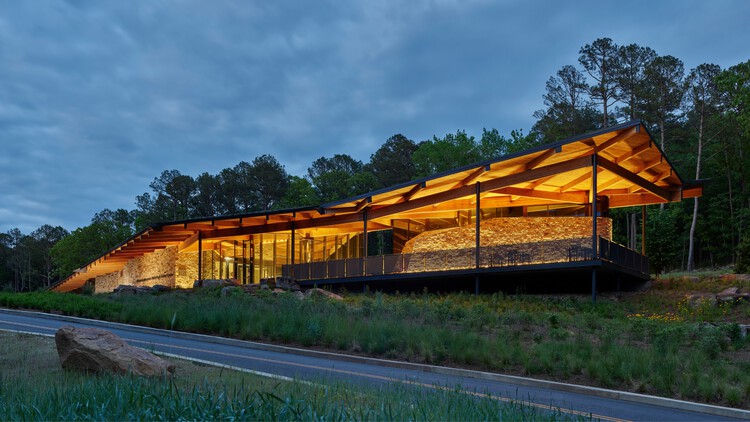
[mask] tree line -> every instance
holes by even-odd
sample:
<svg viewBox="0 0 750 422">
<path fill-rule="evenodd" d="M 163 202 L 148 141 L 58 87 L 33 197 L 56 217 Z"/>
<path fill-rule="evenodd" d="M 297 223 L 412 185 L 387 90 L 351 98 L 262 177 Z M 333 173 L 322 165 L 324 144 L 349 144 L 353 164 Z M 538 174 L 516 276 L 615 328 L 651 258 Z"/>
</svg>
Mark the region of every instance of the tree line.
<svg viewBox="0 0 750 422">
<path fill-rule="evenodd" d="M 620 46 L 608 38 L 601 38 L 580 48 L 578 64 L 565 64 L 545 82 L 544 108 L 533 113 L 536 121 L 527 135 L 515 129 L 506 138 L 495 129 L 483 129 L 478 139 L 462 130 L 416 143 L 402 134 L 391 135 L 365 163 L 343 153 L 314 160 L 304 176 L 290 175 L 275 157 L 265 154 L 212 174 L 205 172 L 195 177 L 166 169 L 149 184 L 149 190 L 136 197 L 134 209 L 103 210 L 92 217 L 91 224 L 68 233 L 64 228 L 45 225 L 26 236 L 16 228 L 0 235 L 0 287 L 18 291 L 45 288 L 154 222 L 292 208 L 330 202 L 490 158 L 500 156 L 636 118 L 643 119 L 684 180 L 707 179 L 703 198 L 648 208 L 646 250 L 656 271 L 736 264 L 738 269 L 750 267 L 745 261 L 750 259 L 750 196 L 745 151 L 750 134 L 750 60 L 725 69 L 707 62 L 687 71 L 680 59 L 634 44 Z M 636 249 L 640 247 L 640 208 L 612 210 L 615 240 Z"/>
</svg>

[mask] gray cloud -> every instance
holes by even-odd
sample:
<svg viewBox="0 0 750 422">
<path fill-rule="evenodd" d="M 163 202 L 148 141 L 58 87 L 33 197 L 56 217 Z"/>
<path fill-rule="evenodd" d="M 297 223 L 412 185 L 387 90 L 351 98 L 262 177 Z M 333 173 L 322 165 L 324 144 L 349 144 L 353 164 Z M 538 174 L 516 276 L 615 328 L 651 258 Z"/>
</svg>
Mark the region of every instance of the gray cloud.
<svg viewBox="0 0 750 422">
<path fill-rule="evenodd" d="M 399 132 L 418 141 L 461 129 L 478 136 L 483 127 L 499 129 L 501 133 L 532 127 L 534 110 L 541 108 L 545 82 L 560 66 L 576 63 L 579 47 L 605 35 L 622 44 L 635 42 L 683 59 L 688 69 L 706 61 L 728 66 L 747 60 L 748 27 L 742 21 L 750 9 L 748 2 L 638 2 L 625 6 L 612 2 L 589 1 L 572 6 L 554 1 L 531 6 L 525 1 L 306 2 L 270 2 L 140 1 L 118 2 L 48 0 L 44 2 L 5 2 L 0 5 L 0 172 L 0 232 L 17 226 L 27 233 L 46 223 L 62 225 L 71 230 L 88 223 L 92 215 L 104 208 L 133 208 L 134 197 L 148 189 L 148 183 L 164 169 L 176 169 L 195 176 L 204 171 L 213 173 L 264 153 L 275 155 L 290 173 L 301 175 L 315 158 L 344 152 L 364 161 L 390 136 Z"/>
</svg>

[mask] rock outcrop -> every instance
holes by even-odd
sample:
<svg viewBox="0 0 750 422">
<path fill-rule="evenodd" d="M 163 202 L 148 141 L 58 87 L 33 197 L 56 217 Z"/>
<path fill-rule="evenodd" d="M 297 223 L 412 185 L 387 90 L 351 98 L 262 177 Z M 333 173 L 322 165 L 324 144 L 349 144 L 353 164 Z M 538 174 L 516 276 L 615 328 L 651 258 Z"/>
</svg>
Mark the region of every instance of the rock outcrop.
<svg viewBox="0 0 750 422">
<path fill-rule="evenodd" d="M 173 365 L 143 349 L 128 345 L 118 336 L 106 330 L 95 328 L 81 328 L 69 326 L 62 326 L 55 335 L 55 342 L 62 366 L 64 369 L 96 373 L 133 374 L 150 377 L 173 373 L 175 369 Z"/>
</svg>

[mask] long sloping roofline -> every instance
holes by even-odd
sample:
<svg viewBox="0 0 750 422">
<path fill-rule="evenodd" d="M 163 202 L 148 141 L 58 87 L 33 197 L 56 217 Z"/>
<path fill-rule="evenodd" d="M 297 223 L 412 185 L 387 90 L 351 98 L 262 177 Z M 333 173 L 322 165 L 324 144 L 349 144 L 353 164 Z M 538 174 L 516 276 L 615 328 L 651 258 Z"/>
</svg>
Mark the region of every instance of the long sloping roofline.
<svg viewBox="0 0 750 422">
<path fill-rule="evenodd" d="M 610 206 L 615 207 L 669 202 L 702 195 L 701 181 L 684 183 L 640 119 L 492 159 L 485 160 L 426 177 L 321 205 L 223 216 L 205 217 L 157 223 L 140 231 L 53 286 L 52 290 L 65 291 L 74 290 L 93 277 L 121 270 L 131 260 L 146 253 L 176 245 L 181 250 L 195 245 L 199 233 L 205 238 L 232 237 L 297 229 L 309 229 L 319 227 L 339 227 L 350 232 L 353 224 L 363 220 L 362 212 L 368 209 L 370 221 L 392 218 L 414 218 L 432 210 L 450 210 L 471 209 L 474 205 L 466 206 L 480 189 L 484 206 L 515 206 L 551 203 L 588 203 L 591 186 L 592 156 L 597 156 L 599 179 L 597 194 L 608 197 Z"/>
</svg>

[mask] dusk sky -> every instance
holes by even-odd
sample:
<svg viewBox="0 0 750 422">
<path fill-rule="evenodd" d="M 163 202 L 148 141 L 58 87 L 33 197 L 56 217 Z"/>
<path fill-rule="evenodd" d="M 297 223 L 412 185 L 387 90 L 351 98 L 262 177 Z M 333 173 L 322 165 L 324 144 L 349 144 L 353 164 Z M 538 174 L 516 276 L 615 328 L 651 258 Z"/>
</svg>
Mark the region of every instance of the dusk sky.
<svg viewBox="0 0 750 422">
<path fill-rule="evenodd" d="M 6 1 L 0 2 L 0 233 L 16 227 L 26 234 L 45 224 L 60 225 L 70 230 L 89 224 L 92 216 L 103 209 L 135 209 L 135 196 L 149 190 L 148 184 L 165 169 L 175 169 L 194 177 L 205 171 L 213 174 L 266 153 L 275 156 L 290 174 L 303 176 L 314 159 L 339 153 L 364 161 L 391 135 L 400 133 L 417 142 L 461 129 L 478 137 L 483 128 L 496 128 L 506 137 L 512 129 L 531 129 L 534 111 L 542 109 L 545 83 L 562 65 L 577 64 L 579 48 L 601 37 L 610 37 L 619 45 L 635 43 L 684 60 L 686 72 L 702 63 L 715 63 L 724 68 L 750 60 L 750 0 L 677 1 L 321 1 Z"/>
</svg>

